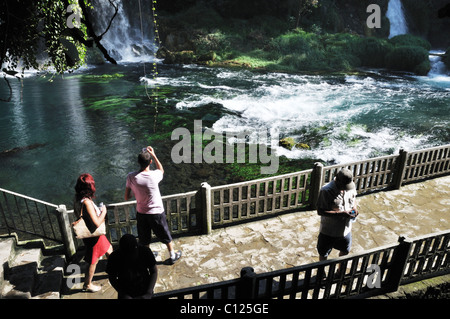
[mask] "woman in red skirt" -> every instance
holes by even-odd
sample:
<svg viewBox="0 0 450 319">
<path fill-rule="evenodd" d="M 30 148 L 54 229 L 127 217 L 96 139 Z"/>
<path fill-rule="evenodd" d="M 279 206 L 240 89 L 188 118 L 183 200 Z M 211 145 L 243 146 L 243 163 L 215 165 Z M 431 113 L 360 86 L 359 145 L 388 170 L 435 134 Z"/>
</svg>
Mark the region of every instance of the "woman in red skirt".
<svg viewBox="0 0 450 319">
<path fill-rule="evenodd" d="M 93 232 L 104 222 L 107 211 L 105 205 L 100 208 L 92 201 L 96 190 L 95 187 L 95 182 L 92 176 L 86 173 L 79 176 L 75 188 L 76 193 L 75 197 L 74 210 L 78 220 L 79 217 L 82 210 L 83 212 L 82 216 L 89 230 Z M 107 258 L 112 253 L 113 249 L 105 235 L 100 235 L 102 236 L 83 239 L 86 251 L 85 260 L 90 265 L 86 271 L 85 280 L 83 287 L 83 291 L 94 292 L 98 291 L 102 288 L 91 283 L 92 281 L 99 258 L 106 254 Z"/>
</svg>

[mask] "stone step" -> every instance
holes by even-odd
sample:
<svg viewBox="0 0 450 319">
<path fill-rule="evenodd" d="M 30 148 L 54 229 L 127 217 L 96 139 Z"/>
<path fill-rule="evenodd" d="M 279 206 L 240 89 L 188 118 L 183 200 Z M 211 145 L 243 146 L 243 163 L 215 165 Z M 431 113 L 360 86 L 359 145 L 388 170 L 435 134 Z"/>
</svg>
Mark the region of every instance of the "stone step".
<svg viewBox="0 0 450 319">
<path fill-rule="evenodd" d="M 20 299 L 28 299 L 32 297 L 32 290 L 34 285 L 38 267 L 42 256 L 41 249 L 36 248 L 32 249 L 24 249 L 16 246 L 16 252 L 14 258 L 10 260 L 5 270 L 2 294 L 3 298 Z"/>
<path fill-rule="evenodd" d="M 1 291 L 2 284 L 4 280 L 4 265 L 8 265 L 11 255 L 15 252 L 13 251 L 15 244 L 15 242 L 13 238 L 9 237 L 5 238 L 0 238 L 0 293 Z"/>
<path fill-rule="evenodd" d="M 0 257 L 3 282 L 0 285 L 0 298 L 15 299 L 59 299 L 64 272 L 65 262 L 65 257 L 61 255 L 44 256 L 40 248 L 25 248 L 17 246 L 14 239 L 5 241 L 1 241 L 0 252 Z"/>
<path fill-rule="evenodd" d="M 48 256 L 43 258 L 41 262 L 35 282 L 32 297 L 34 299 L 60 299 L 62 287 L 63 283 L 65 265 L 66 261 L 64 255 L 55 255 L 53 256 Z"/>
<path fill-rule="evenodd" d="M 9 262 L 9 267 L 11 268 L 23 266 L 34 263 L 39 267 L 40 263 L 42 256 L 42 252 L 40 248 L 32 248 L 30 249 L 18 247 L 16 246 L 14 258 Z"/>
</svg>

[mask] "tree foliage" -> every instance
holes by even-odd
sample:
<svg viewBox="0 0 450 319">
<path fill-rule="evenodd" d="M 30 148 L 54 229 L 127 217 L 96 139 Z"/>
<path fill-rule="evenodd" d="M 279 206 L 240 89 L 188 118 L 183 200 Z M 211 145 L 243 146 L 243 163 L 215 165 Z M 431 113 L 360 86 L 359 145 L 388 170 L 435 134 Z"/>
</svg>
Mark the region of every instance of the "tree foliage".
<svg viewBox="0 0 450 319">
<path fill-rule="evenodd" d="M 300 22 L 303 16 L 311 12 L 312 8 L 317 8 L 319 4 L 319 0 L 298 0 L 298 11 L 296 23 L 296 28 L 298 28 L 300 24 Z"/>
<path fill-rule="evenodd" d="M 34 1 L 26 0 L 3 0 L 0 4 L 0 62 L 5 80 L 8 86 L 6 75 L 20 77 L 26 69 L 48 69 L 57 73 L 70 72 L 83 65 L 87 47 L 91 47 L 95 44 L 103 54 L 106 60 L 116 63 L 114 59 L 110 57 L 101 43 L 101 38 L 107 31 L 118 10 L 113 0 L 109 0 L 110 4 L 116 9 L 107 29 L 99 36 L 94 31 L 89 16 L 89 10 L 93 8 L 88 0 L 38 0 Z"/>
</svg>

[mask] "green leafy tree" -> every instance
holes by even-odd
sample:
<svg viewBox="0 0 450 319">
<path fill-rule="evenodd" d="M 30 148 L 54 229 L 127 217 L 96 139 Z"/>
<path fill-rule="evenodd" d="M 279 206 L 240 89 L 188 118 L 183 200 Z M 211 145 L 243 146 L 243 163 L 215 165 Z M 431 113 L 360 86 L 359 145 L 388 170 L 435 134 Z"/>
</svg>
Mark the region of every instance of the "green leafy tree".
<svg viewBox="0 0 450 319">
<path fill-rule="evenodd" d="M 319 5 L 319 0 L 295 0 L 297 7 L 298 5 L 298 10 L 296 22 L 296 28 L 298 28 L 300 24 L 302 17 L 308 13 L 310 13 L 313 8 L 317 8 Z"/>
<path fill-rule="evenodd" d="M 50 69 L 57 73 L 70 72 L 84 64 L 87 47 L 97 46 L 107 61 L 115 64 L 117 62 L 108 53 L 101 43 L 101 39 L 108 30 L 118 11 L 118 7 L 113 0 L 108 0 L 115 10 L 106 30 L 100 35 L 96 34 L 92 25 L 89 12 L 93 8 L 88 0 L 38 0 L 34 1 L 26 0 L 3 0 L 0 4 L 0 63 L 3 73 L 5 82 L 10 91 L 9 97 L 1 100 L 7 101 L 11 99 L 12 91 L 6 75 L 14 76 L 20 78 L 26 69 Z"/>
</svg>

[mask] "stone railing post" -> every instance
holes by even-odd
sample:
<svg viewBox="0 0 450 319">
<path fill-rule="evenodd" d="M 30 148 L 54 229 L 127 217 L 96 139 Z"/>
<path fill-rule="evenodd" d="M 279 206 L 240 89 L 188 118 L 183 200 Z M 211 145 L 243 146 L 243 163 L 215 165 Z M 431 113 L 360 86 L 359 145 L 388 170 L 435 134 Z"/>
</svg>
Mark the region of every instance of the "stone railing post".
<svg viewBox="0 0 450 319">
<path fill-rule="evenodd" d="M 65 205 L 60 205 L 56 208 L 59 225 L 60 230 L 62 235 L 62 238 L 64 243 L 66 258 L 70 259 L 76 252 L 76 248 L 75 243 L 73 238 L 71 225 L 68 213 Z"/>
<path fill-rule="evenodd" d="M 202 229 L 204 234 L 210 234 L 212 230 L 212 222 L 211 201 L 211 187 L 207 182 L 203 182 L 201 185 L 201 198 L 202 220 Z"/>
<path fill-rule="evenodd" d="M 324 167 L 322 163 L 316 162 L 314 165 L 311 177 L 311 183 L 309 197 L 310 208 L 313 210 L 317 208 L 317 203 L 319 194 L 322 184 Z"/>
<path fill-rule="evenodd" d="M 395 168 L 393 181 L 394 183 L 394 189 L 400 189 L 403 182 L 404 175 L 405 175 L 406 166 L 407 162 L 408 152 L 403 149 L 400 149 L 399 154 L 397 158 L 397 164 Z"/>
<path fill-rule="evenodd" d="M 240 276 L 241 274 L 240 281 L 236 288 L 236 299 L 256 299 L 257 295 L 256 286 L 256 273 L 255 273 L 253 268 L 251 267 L 245 267 L 241 269 Z"/>
<path fill-rule="evenodd" d="M 398 240 L 399 244 L 395 249 L 392 262 L 392 266 L 387 284 L 385 288 L 388 292 L 396 291 L 400 285 L 407 263 L 410 253 L 412 245 L 412 241 L 404 237 L 400 236 Z"/>
</svg>

